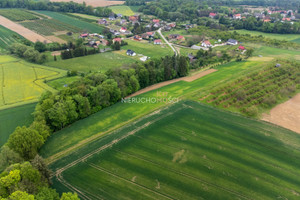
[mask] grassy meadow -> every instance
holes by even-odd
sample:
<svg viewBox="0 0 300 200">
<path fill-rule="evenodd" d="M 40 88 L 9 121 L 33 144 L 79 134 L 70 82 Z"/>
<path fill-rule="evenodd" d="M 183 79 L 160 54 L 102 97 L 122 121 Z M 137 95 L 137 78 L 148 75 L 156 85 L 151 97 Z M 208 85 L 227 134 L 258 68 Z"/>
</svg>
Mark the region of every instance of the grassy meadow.
<svg viewBox="0 0 300 200">
<path fill-rule="evenodd" d="M 66 72 L 62 70 L 49 68 L 43 66 L 25 62 L 26 61 L 21 61 L 13 57 L 9 56 L 0 56 L 0 84 L 1 82 L 0 92 L 1 96 L 0 101 L 0 109 L 19 104 L 24 104 L 30 102 L 36 101 L 45 90 L 55 91 L 54 89 L 46 85 L 43 81 L 48 80 L 66 75 Z"/>
<path fill-rule="evenodd" d="M 104 52 L 106 53 L 102 53 L 86 56 L 63 60 L 59 59 L 56 61 L 51 61 L 44 64 L 51 67 L 55 67 L 68 70 L 75 70 L 81 72 L 91 72 L 89 71 L 96 72 L 104 72 L 108 70 L 109 69 L 119 67 L 125 64 L 129 64 L 135 62 L 136 60 L 131 57 L 126 55 L 127 54 L 120 54 L 116 52 Z"/>
<path fill-rule="evenodd" d="M 281 40 L 291 41 L 293 42 L 300 43 L 300 34 L 284 34 L 268 33 L 261 32 L 257 31 L 243 30 L 235 30 L 237 33 L 242 34 L 248 34 L 253 36 L 257 36 L 261 35 L 267 38 Z"/>
<path fill-rule="evenodd" d="M 40 19 L 40 16 L 35 15 L 29 11 L 20 9 L 0 9 L 0 15 L 9 19 L 13 21 L 18 21 L 33 20 Z"/>
<path fill-rule="evenodd" d="M 76 165 L 66 168 L 60 175 L 61 183 L 54 180 L 54 186 L 59 192 L 68 191 L 63 184 L 70 184 L 82 192 L 78 195 L 94 199 L 133 199 L 137 196 L 141 199 L 258 199 L 275 199 L 280 197 L 287 199 L 297 199 L 300 182 L 297 178 L 300 170 L 300 154 L 299 150 L 300 136 L 293 132 L 267 123 L 254 120 L 194 102 L 188 101 L 183 101 L 139 120 L 135 123 L 115 131 L 112 135 L 93 142 L 73 155 L 77 158 L 89 154 Z M 113 146 L 103 151 L 93 151 L 102 148 L 105 143 Z M 59 165 L 53 164 L 52 169 L 58 169 Z"/>
<path fill-rule="evenodd" d="M 112 6 L 108 7 L 115 13 L 118 14 L 122 14 L 124 16 L 130 16 L 135 14 L 135 13 L 131 8 L 130 6 L 120 5 L 122 6 Z"/>
<path fill-rule="evenodd" d="M 32 104 L 28 104 L 8 109 L 0 110 L 0 122 L 1 120 L 0 127 L 0 147 L 4 144 L 5 144 L 8 139 L 10 134 L 14 131 L 17 126 L 26 126 L 30 125 L 33 120 L 33 116 L 31 115 L 33 112 L 35 108 L 36 104 L 34 103 Z"/>
<path fill-rule="evenodd" d="M 53 80 L 47 82 L 48 85 L 57 90 L 63 89 L 66 86 L 64 85 L 68 85 L 75 81 L 79 80 L 81 78 L 78 76 L 74 76 L 70 77 L 64 77 Z"/>
<path fill-rule="evenodd" d="M 174 54 L 172 50 L 166 45 L 162 47 L 161 45 L 154 45 L 153 43 L 134 41 L 136 40 L 127 40 L 125 41 L 129 44 L 121 47 L 122 50 L 126 50 L 130 49 L 136 52 L 136 54 L 142 54 L 151 58 L 159 58 L 163 57 L 167 55 L 171 55 L 170 56 Z M 123 53 L 126 55 L 126 52 Z"/>
</svg>

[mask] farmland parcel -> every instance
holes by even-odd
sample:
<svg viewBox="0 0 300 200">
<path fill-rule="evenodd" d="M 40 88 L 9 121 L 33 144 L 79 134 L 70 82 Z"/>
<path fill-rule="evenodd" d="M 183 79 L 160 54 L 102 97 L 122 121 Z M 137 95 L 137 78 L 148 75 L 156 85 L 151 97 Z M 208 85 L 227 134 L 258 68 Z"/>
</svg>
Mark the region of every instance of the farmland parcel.
<svg viewBox="0 0 300 200">
<path fill-rule="evenodd" d="M 249 119 L 230 113 L 212 108 L 195 102 L 185 101 L 176 104 L 152 114 L 118 130 L 108 136 L 95 141 L 59 162 L 52 164 L 51 168 L 57 171 L 54 187 L 60 191 L 77 190 L 82 199 L 133 199 L 137 196 L 141 199 L 242 199 L 271 199 L 282 197 L 294 200 L 299 192 L 299 182 L 297 176 L 300 164 L 300 155 L 299 150 L 300 136 L 290 131 L 265 123 Z M 77 160 L 64 167 L 68 163 L 73 159 Z"/>
</svg>

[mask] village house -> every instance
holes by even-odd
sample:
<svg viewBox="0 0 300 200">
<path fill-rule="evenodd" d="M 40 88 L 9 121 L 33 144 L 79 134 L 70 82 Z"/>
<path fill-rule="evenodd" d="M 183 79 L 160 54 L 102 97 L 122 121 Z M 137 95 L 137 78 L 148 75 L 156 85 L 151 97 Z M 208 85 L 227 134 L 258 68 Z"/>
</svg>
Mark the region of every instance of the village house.
<svg viewBox="0 0 300 200">
<path fill-rule="evenodd" d="M 138 35 L 135 35 L 133 38 L 133 39 L 138 41 L 142 40 L 142 37 Z"/>
<path fill-rule="evenodd" d="M 156 39 L 155 41 L 154 39 L 154 44 L 158 45 L 162 44 L 162 43 L 161 39 Z"/>
<path fill-rule="evenodd" d="M 155 23 L 160 23 L 160 20 L 158 19 L 153 19 L 152 22 Z"/>
<path fill-rule="evenodd" d="M 108 41 L 104 39 L 100 39 L 100 43 L 104 46 L 110 45 L 109 44 L 109 42 Z"/>
<path fill-rule="evenodd" d="M 135 16 L 129 16 L 128 20 L 129 18 L 129 22 L 130 21 L 133 23 L 138 22 L 138 15 L 133 15 Z"/>
<path fill-rule="evenodd" d="M 119 42 L 120 44 L 122 40 L 121 38 L 114 38 L 113 41 L 113 43 Z"/>
<path fill-rule="evenodd" d="M 233 14 L 233 19 L 241 19 L 241 14 L 235 14 L 234 16 Z"/>
<path fill-rule="evenodd" d="M 135 56 L 137 54 L 132 50 L 128 49 L 126 53 L 127 55 L 131 56 Z"/>
<path fill-rule="evenodd" d="M 102 18 L 104 19 L 99 19 L 98 22 L 98 24 L 104 25 L 108 25 L 109 23 L 106 19 Z"/>
<path fill-rule="evenodd" d="M 125 33 L 127 30 L 127 28 L 125 27 L 121 27 L 120 31 L 121 33 Z"/>
<path fill-rule="evenodd" d="M 192 52 L 191 54 L 188 54 L 188 56 L 190 63 L 191 63 L 197 60 L 198 59 L 194 56 L 193 56 Z"/>
<path fill-rule="evenodd" d="M 85 38 L 89 36 L 89 34 L 87 33 L 82 34 L 80 36 L 81 38 Z"/>
<path fill-rule="evenodd" d="M 127 23 L 128 22 L 124 19 L 121 19 L 120 22 L 121 25 L 126 25 Z"/>
<path fill-rule="evenodd" d="M 216 13 L 209 13 L 209 17 L 211 18 L 215 18 L 216 17 Z"/>
<path fill-rule="evenodd" d="M 123 16 L 123 15 L 119 13 L 120 14 L 117 14 L 118 19 L 119 18 L 122 18 Z"/>
<path fill-rule="evenodd" d="M 153 26 L 153 27 L 158 28 L 161 26 L 160 23 L 155 23 Z"/>
<path fill-rule="evenodd" d="M 110 20 L 112 21 L 116 19 L 114 14 L 112 14 L 114 13 L 110 14 L 109 19 Z"/>
<path fill-rule="evenodd" d="M 146 32 L 146 34 L 150 37 L 154 37 L 155 33 L 156 32 Z"/>
<path fill-rule="evenodd" d="M 211 43 L 207 40 L 204 40 L 201 44 L 201 46 L 207 48 L 212 47 Z"/>
<path fill-rule="evenodd" d="M 227 41 L 227 45 L 237 45 L 238 43 L 238 41 L 233 39 L 230 39 Z"/>
</svg>

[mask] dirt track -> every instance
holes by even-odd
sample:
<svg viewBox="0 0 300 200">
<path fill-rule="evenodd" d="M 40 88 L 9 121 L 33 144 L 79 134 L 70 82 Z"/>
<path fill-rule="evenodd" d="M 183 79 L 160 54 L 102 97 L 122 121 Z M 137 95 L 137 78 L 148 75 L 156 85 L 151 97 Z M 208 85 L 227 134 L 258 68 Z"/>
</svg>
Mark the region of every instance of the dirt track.
<svg viewBox="0 0 300 200">
<path fill-rule="evenodd" d="M 278 105 L 270 111 L 270 114 L 263 114 L 262 120 L 264 120 L 273 123 L 291 130 L 296 132 L 300 134 L 300 94 L 297 94 L 296 96 L 289 100 L 283 103 Z"/>
<path fill-rule="evenodd" d="M 33 42 L 39 41 L 42 42 L 46 41 L 47 43 L 51 43 L 51 41 L 40 35 L 18 24 L 2 16 L 0 16 L 0 25 L 1 25 L 19 34 L 25 38 Z"/>
<path fill-rule="evenodd" d="M 124 4 L 125 1 L 116 1 L 100 0 L 73 0 L 73 2 L 80 3 L 86 2 L 85 3 L 87 4 L 85 5 L 90 5 L 96 7 L 103 7 L 113 5 Z M 72 0 L 49 0 L 52 2 L 69 2 Z"/>
<path fill-rule="evenodd" d="M 218 70 L 212 69 L 210 69 L 193 75 L 192 76 L 184 77 L 167 81 L 162 82 L 145 88 L 136 92 L 136 93 L 130 95 L 125 98 L 128 98 L 132 97 L 151 91 L 157 89 L 170 84 L 180 81 L 185 81 L 190 82 L 202 77 L 209 74 L 214 72 Z"/>
</svg>

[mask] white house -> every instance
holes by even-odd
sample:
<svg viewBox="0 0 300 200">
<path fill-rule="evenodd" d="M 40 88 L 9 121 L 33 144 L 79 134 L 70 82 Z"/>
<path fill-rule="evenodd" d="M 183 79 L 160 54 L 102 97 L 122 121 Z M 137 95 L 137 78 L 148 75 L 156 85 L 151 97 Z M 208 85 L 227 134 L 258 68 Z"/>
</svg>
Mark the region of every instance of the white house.
<svg viewBox="0 0 300 200">
<path fill-rule="evenodd" d="M 161 39 L 156 39 L 155 41 L 154 39 L 154 44 L 161 45 L 159 44 L 163 44 L 162 43 Z"/>
<path fill-rule="evenodd" d="M 202 42 L 201 45 L 202 46 L 207 48 L 212 47 L 211 43 L 207 40 L 206 40 Z"/>
<path fill-rule="evenodd" d="M 230 39 L 227 41 L 227 45 L 237 45 L 238 43 L 238 41 L 233 39 Z"/>
</svg>

